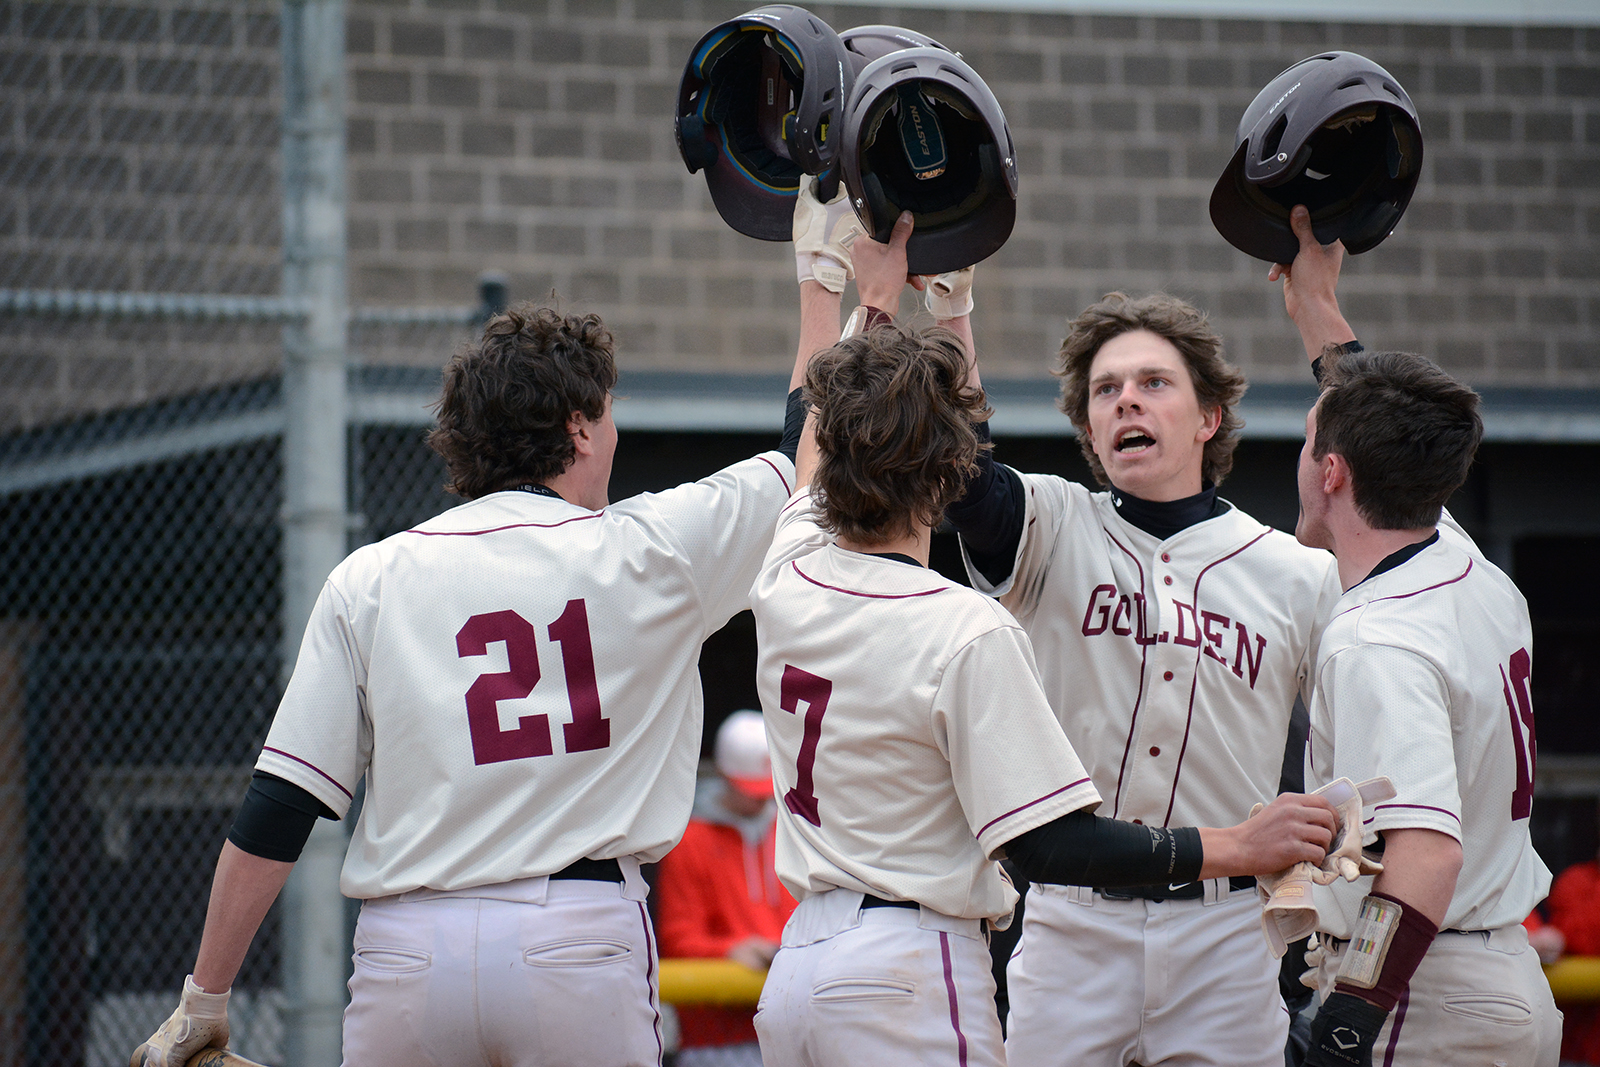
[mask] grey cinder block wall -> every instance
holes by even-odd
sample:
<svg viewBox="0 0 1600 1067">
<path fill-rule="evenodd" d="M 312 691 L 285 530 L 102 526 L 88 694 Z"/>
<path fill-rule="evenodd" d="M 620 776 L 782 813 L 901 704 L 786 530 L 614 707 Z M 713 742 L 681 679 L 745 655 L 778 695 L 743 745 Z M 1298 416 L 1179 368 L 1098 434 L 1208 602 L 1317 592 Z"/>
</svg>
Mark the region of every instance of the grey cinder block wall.
<svg viewBox="0 0 1600 1067">
<path fill-rule="evenodd" d="M 1254 381 L 1301 380 L 1301 353 L 1264 265 L 1230 249 L 1208 224 L 1206 198 L 1231 149 L 1235 120 L 1260 86 L 1290 62 L 1329 47 L 1359 50 L 1390 68 L 1417 101 L 1428 145 L 1421 186 L 1396 235 L 1346 268 L 1345 307 L 1368 342 L 1422 351 L 1478 385 L 1600 386 L 1600 27 L 1413 24 L 1095 15 L 820 3 L 813 8 L 837 27 L 888 21 L 927 31 L 963 53 L 992 85 L 1012 124 L 1023 174 L 1019 223 L 1010 243 L 979 271 L 977 335 L 990 377 L 1041 377 L 1071 315 L 1109 289 L 1170 289 L 1207 308 Z M 716 217 L 701 179 L 686 173 L 672 145 L 671 115 L 682 62 L 701 33 L 755 0 L 351 0 L 347 20 L 351 299 L 356 304 L 467 304 L 482 270 L 505 271 L 515 298 L 558 296 L 564 308 L 599 311 L 616 329 L 626 368 L 782 371 L 792 357 L 796 301 L 787 248 L 739 237 Z M 279 277 L 277 4 L 270 1 L 122 0 L 116 3 L 0 3 L 0 287 L 272 293 Z M 278 358 L 276 327 L 13 319 L 0 322 L 0 429 L 26 427 L 271 372 Z M 420 346 L 393 357 L 438 364 L 446 355 Z"/>
<path fill-rule="evenodd" d="M 846 5 L 814 5 L 835 28 L 880 21 L 915 27 L 960 50 L 993 87 L 1012 125 L 1023 175 L 1018 226 L 1009 244 L 979 271 L 977 337 L 991 375 L 1042 375 L 1071 315 L 1107 290 L 1168 288 L 1211 310 L 1235 357 L 1256 380 L 1298 379 L 1303 358 L 1266 268 L 1223 243 L 1205 213 L 1209 191 L 1231 151 L 1236 120 L 1261 85 L 1294 60 L 1330 47 L 1361 51 L 1388 67 L 1416 99 L 1427 141 L 1423 181 L 1398 232 L 1375 251 L 1348 261 L 1345 304 L 1369 342 L 1421 351 L 1476 383 L 1600 384 L 1600 28 L 1412 25 L 988 12 Z M 483 265 L 508 270 L 517 296 L 558 293 L 566 306 L 597 309 L 615 326 L 629 365 L 694 369 L 782 369 L 792 356 L 795 295 L 785 248 L 739 237 L 716 217 L 700 178 L 687 175 L 672 146 L 671 117 L 682 62 L 701 32 L 748 5 L 677 0 L 412 3 L 352 5 L 350 23 L 353 292 L 362 300 L 414 302 L 466 291 Z"/>
</svg>

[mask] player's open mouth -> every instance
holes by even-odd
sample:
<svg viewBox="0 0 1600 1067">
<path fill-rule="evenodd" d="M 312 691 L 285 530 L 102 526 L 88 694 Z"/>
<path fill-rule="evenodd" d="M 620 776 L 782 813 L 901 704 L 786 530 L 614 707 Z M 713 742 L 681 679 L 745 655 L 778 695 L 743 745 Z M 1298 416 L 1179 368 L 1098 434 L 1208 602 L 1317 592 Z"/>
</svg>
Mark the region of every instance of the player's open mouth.
<svg viewBox="0 0 1600 1067">
<path fill-rule="evenodd" d="M 1116 451 L 1125 454 L 1136 454 L 1154 446 L 1155 440 L 1141 431 L 1132 431 L 1117 439 L 1115 446 Z"/>
</svg>

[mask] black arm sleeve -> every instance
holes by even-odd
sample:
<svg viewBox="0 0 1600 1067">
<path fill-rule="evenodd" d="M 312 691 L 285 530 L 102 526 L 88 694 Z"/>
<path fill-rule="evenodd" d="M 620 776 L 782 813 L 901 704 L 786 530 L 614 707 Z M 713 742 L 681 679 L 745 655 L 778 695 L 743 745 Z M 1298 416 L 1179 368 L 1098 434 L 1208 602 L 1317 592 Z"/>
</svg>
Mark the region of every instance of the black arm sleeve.
<svg viewBox="0 0 1600 1067">
<path fill-rule="evenodd" d="M 1197 827 L 1159 828 L 1099 817 L 1079 809 L 1018 836 L 1005 844 L 1006 855 L 1030 881 L 1104 888 L 1184 883 L 1198 879 L 1204 856 Z"/>
<path fill-rule="evenodd" d="M 788 394 L 785 415 L 783 435 L 777 450 L 787 456 L 792 462 L 796 461 L 798 448 L 807 411 L 802 394 L 802 389 L 797 387 Z"/>
<path fill-rule="evenodd" d="M 256 770 L 227 839 L 246 853 L 275 861 L 294 862 L 298 859 L 318 817 L 335 819 L 335 814 L 306 790 L 276 776 Z"/>
<path fill-rule="evenodd" d="M 998 585 L 1011 575 L 1024 526 L 1026 511 L 1025 491 L 1019 475 L 1008 467 L 994 462 L 991 449 L 981 449 L 978 456 L 978 472 L 969 482 L 962 498 L 947 509 L 946 516 L 961 536 L 972 562 L 991 584 Z M 981 443 L 991 441 L 988 423 L 984 421 L 975 425 Z"/>
</svg>

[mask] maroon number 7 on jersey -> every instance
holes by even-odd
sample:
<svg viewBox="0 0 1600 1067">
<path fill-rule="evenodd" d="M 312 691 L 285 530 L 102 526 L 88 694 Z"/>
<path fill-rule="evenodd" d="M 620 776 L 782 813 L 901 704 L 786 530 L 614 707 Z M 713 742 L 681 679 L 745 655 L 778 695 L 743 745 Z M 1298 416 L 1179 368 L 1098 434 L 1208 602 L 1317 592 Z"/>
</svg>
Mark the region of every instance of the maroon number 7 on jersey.
<svg viewBox="0 0 1600 1067">
<path fill-rule="evenodd" d="M 780 706 L 785 712 L 796 713 L 799 703 L 807 704 L 804 720 L 802 743 L 798 754 L 796 784 L 784 796 L 785 806 L 792 812 L 816 826 L 821 825 L 814 783 L 814 768 L 822 721 L 831 694 L 832 682 L 791 665 L 785 665 L 780 684 Z"/>
</svg>

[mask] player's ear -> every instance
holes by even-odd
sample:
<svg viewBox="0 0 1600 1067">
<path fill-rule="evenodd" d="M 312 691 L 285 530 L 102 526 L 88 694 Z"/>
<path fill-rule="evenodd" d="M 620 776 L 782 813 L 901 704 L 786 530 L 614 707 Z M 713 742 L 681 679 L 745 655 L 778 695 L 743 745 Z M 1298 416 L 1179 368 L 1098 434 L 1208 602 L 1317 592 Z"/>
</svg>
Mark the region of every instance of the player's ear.
<svg viewBox="0 0 1600 1067">
<path fill-rule="evenodd" d="M 1219 430 L 1222 419 L 1221 405 L 1201 409 L 1202 421 L 1201 426 L 1196 438 L 1197 442 L 1206 442 L 1212 439 Z"/>
<path fill-rule="evenodd" d="M 1352 473 L 1346 458 L 1334 452 L 1329 452 L 1322 459 L 1323 488 L 1325 493 L 1330 495 L 1352 484 Z"/>
<path fill-rule="evenodd" d="M 589 430 L 590 423 L 580 412 L 574 411 L 568 420 L 567 431 L 573 440 L 576 451 L 580 454 L 589 454 L 593 452 L 593 443 Z"/>
</svg>

